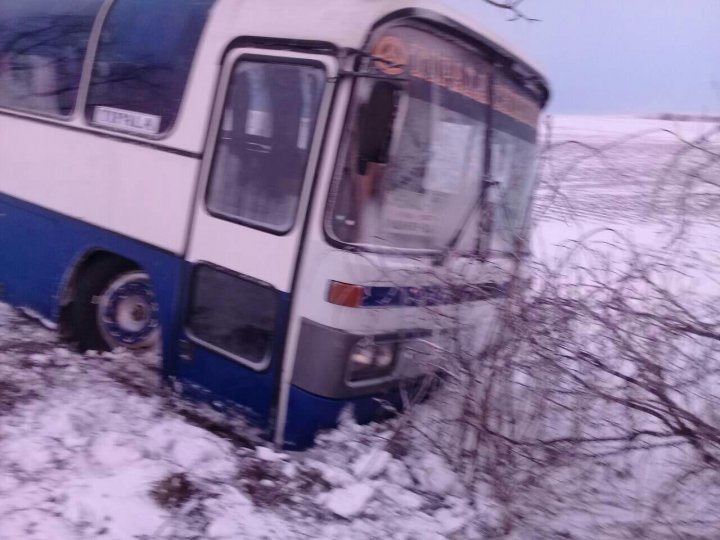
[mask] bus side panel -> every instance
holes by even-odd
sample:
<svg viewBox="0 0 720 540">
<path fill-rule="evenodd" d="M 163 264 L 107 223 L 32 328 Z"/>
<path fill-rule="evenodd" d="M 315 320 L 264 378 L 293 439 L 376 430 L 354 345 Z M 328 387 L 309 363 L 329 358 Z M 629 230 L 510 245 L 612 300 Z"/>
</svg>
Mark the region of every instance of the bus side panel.
<svg viewBox="0 0 720 540">
<path fill-rule="evenodd" d="M 125 237 L 7 196 L 0 193 L 0 299 L 16 306 L 29 308 L 50 321 L 58 321 L 61 296 L 67 279 L 76 264 L 86 255 L 98 250 L 107 251 L 134 261 L 149 274 L 160 306 L 160 318 L 163 330 L 163 345 L 166 358 L 174 358 L 180 291 L 184 262 L 180 257 Z"/>
<path fill-rule="evenodd" d="M 67 244 L 63 246 L 59 242 L 58 221 L 53 215 L 14 200 L 0 194 L 0 285 L 2 289 L 1 299 L 15 305 L 30 308 L 49 320 L 56 320 L 57 295 L 65 268 L 59 265 L 60 261 L 71 259 Z"/>
<path fill-rule="evenodd" d="M 154 148 L 96 134 L 91 132 L 31 119 L 15 118 L 0 112 L 0 192 L 64 216 L 69 216 L 102 229 L 175 253 L 183 253 L 187 239 L 187 228 L 201 161 L 196 157 L 180 155 L 169 149 Z"/>
</svg>

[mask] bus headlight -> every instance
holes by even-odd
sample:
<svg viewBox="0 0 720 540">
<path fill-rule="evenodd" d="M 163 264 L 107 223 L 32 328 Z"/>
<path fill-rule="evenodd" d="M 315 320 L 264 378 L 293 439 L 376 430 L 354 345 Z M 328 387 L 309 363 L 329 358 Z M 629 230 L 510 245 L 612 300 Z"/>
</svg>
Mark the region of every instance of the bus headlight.
<svg viewBox="0 0 720 540">
<path fill-rule="evenodd" d="M 349 358 L 348 381 L 355 382 L 372 380 L 384 378 L 390 375 L 395 369 L 397 357 L 397 342 L 377 342 L 369 338 L 363 338 L 353 347 L 350 353 Z"/>
</svg>

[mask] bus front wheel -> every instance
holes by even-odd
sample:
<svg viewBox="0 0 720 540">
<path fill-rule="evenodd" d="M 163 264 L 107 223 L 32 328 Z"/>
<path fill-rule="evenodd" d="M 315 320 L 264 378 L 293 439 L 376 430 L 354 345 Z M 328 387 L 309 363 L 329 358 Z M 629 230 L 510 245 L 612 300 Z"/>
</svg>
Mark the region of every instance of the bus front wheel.
<svg viewBox="0 0 720 540">
<path fill-rule="evenodd" d="M 121 262 L 111 259 L 105 259 L 92 264 L 78 281 L 75 298 L 71 312 L 73 327 L 81 350 L 93 350 L 104 351 L 122 347 L 129 349 L 151 349 L 159 343 L 160 335 L 159 312 L 156 298 L 148 274 L 126 261 Z"/>
</svg>

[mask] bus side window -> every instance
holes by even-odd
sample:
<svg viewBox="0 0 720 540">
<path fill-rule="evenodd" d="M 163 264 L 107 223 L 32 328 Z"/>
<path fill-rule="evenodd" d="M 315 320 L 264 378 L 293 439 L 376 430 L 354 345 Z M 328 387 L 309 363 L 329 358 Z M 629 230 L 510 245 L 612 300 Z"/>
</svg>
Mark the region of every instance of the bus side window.
<svg viewBox="0 0 720 540">
<path fill-rule="evenodd" d="M 309 154 L 311 135 L 314 131 L 325 79 L 324 68 L 316 65 L 286 64 L 277 62 L 241 61 L 235 66 L 224 106 L 223 120 L 216 146 L 208 190 L 207 205 L 210 212 L 218 217 L 283 234 L 291 229 L 295 219 Z"/>
<path fill-rule="evenodd" d="M 174 0 L 114 0 L 104 23 L 93 68 L 85 114 L 89 122 L 108 129 L 152 137 L 168 132 L 174 124 L 178 115 L 195 53 L 210 10 L 215 0 L 178 1 Z"/>
<path fill-rule="evenodd" d="M 95 18 L 104 0 L 88 0 L 84 2 L 59 2 L 55 0 L 42 0 L 30 2 L 10 1 L 5 0 L 0 7 L 0 107 L 65 117 L 71 115 L 75 107 L 88 40 Z"/>
</svg>

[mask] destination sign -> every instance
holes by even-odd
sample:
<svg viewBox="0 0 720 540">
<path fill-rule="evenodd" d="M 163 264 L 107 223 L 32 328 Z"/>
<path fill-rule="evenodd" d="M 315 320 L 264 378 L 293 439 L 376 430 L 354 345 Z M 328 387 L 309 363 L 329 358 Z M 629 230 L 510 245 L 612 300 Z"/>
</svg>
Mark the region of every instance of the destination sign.
<svg viewBox="0 0 720 540">
<path fill-rule="evenodd" d="M 386 34 L 379 38 L 372 49 L 372 55 L 378 58 L 375 62 L 376 68 L 387 75 L 394 76 L 404 75 L 436 85 L 485 105 L 490 104 L 489 87 L 489 79 L 493 66 L 478 53 L 474 53 L 468 48 L 436 35 L 413 28 L 401 26 L 389 29 Z M 522 123 L 535 127 L 540 113 L 540 105 L 513 80 L 496 70 L 494 74 L 493 95 L 493 107 L 500 112 Z"/>
</svg>

